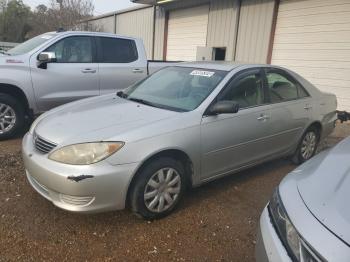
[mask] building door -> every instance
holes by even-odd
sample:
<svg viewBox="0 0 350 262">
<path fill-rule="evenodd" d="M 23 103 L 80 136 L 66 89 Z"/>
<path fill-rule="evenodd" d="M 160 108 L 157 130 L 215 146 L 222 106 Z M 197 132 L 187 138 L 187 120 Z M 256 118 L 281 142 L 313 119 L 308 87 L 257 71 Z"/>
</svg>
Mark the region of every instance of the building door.
<svg viewBox="0 0 350 262">
<path fill-rule="evenodd" d="M 350 0 L 336 0 L 332 1 L 324 0 L 294 1 L 290 1 L 282 0 L 279 7 L 272 57 L 272 64 L 281 65 L 293 70 L 303 76 L 307 79 L 322 91 L 331 92 L 336 94 L 338 99 L 338 109 L 350 111 L 350 54 L 349 50 L 350 46 Z"/>
<path fill-rule="evenodd" d="M 170 11 L 169 15 L 168 28 L 167 51 L 166 56 L 167 60 L 184 61 L 192 61 L 196 60 L 197 47 L 202 47 L 206 46 L 207 32 L 208 24 L 209 8 L 208 4 L 196 7 Z"/>
</svg>

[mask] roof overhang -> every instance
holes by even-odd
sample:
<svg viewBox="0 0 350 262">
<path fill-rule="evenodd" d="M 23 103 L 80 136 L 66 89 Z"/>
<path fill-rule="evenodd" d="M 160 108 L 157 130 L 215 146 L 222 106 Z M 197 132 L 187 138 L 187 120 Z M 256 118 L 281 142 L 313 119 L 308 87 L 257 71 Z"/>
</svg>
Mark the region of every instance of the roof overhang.
<svg viewBox="0 0 350 262">
<path fill-rule="evenodd" d="M 130 0 L 131 2 L 141 4 L 155 5 L 159 5 L 172 2 L 179 1 L 181 0 Z"/>
</svg>

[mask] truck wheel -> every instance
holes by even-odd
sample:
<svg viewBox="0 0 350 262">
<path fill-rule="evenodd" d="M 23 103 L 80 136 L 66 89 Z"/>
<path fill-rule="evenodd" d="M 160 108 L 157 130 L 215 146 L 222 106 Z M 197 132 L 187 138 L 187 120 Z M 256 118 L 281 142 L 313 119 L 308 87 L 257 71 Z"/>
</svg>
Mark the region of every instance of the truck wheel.
<svg viewBox="0 0 350 262">
<path fill-rule="evenodd" d="M 293 163 L 296 164 L 301 164 L 305 162 L 311 158 L 315 155 L 320 138 L 320 134 L 319 130 L 315 127 L 310 127 L 304 134 L 294 155 L 292 159 Z"/>
<path fill-rule="evenodd" d="M 185 187 L 185 171 L 183 165 L 179 162 L 171 158 L 166 157 L 162 157 L 153 161 L 143 168 L 141 172 L 139 173 L 131 190 L 130 198 L 130 202 L 132 210 L 135 214 L 145 219 L 156 219 L 161 218 L 171 213 L 178 204 L 184 193 Z"/>
<path fill-rule="evenodd" d="M 24 108 L 16 99 L 9 95 L 5 94 L 0 94 L 0 140 L 8 139 L 13 137 L 21 131 L 23 130 L 25 120 L 24 113 Z"/>
</svg>

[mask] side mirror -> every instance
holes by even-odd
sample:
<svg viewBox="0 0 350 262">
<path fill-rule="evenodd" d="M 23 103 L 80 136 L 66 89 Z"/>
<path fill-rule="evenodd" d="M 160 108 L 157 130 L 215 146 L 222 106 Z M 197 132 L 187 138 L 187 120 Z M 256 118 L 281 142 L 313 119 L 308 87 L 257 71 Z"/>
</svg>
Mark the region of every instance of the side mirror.
<svg viewBox="0 0 350 262">
<path fill-rule="evenodd" d="M 226 114 L 233 114 L 238 112 L 239 110 L 239 104 L 233 101 L 220 101 L 215 104 L 210 108 L 209 112 L 211 115 Z"/>
<path fill-rule="evenodd" d="M 48 63 L 57 62 L 56 56 L 54 52 L 43 52 L 39 54 L 37 58 L 38 62 L 38 68 L 47 69 L 47 65 Z"/>
</svg>

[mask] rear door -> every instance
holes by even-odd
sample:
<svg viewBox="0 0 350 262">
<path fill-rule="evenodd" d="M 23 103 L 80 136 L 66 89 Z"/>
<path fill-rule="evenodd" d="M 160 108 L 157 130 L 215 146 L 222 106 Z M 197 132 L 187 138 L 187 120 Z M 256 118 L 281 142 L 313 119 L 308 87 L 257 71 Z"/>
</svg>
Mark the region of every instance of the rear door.
<svg viewBox="0 0 350 262">
<path fill-rule="evenodd" d="M 147 60 L 144 54 L 144 50 L 139 50 L 139 49 L 135 41 L 131 39 L 116 37 L 96 37 L 98 46 L 98 53 L 100 85 L 100 93 L 104 94 L 116 92 L 118 90 L 124 89 L 147 76 Z"/>
<path fill-rule="evenodd" d="M 36 97 L 37 106 L 42 112 L 65 103 L 84 98 L 99 95 L 98 65 L 95 61 L 95 44 L 92 37 L 88 36 L 69 36 L 58 41 L 43 51 L 56 53 L 57 62 L 48 64 L 46 69 L 37 68 L 37 55 L 32 56 L 30 60 L 32 81 Z"/>
<path fill-rule="evenodd" d="M 312 114 L 312 104 L 311 97 L 298 81 L 297 81 L 286 72 L 280 69 L 269 68 L 265 70 L 265 84 L 267 91 L 268 100 L 271 105 L 271 117 L 270 121 L 271 135 L 270 139 L 271 141 L 270 149 L 274 151 L 270 152 L 274 154 L 286 152 L 290 150 L 297 145 L 301 136 L 303 131 L 310 122 L 310 118 Z"/>
<path fill-rule="evenodd" d="M 212 116 L 203 116 L 201 125 L 202 165 L 202 180 L 207 180 L 211 178 L 225 173 L 251 164 L 262 159 L 268 155 L 270 127 L 269 123 L 270 115 L 270 105 L 265 105 L 265 93 L 263 88 L 262 71 L 259 69 L 252 69 L 242 73 L 238 76 L 235 76 L 213 103 L 224 100 L 230 100 L 239 103 L 240 109 L 238 113 L 234 114 L 224 114 Z"/>
</svg>

